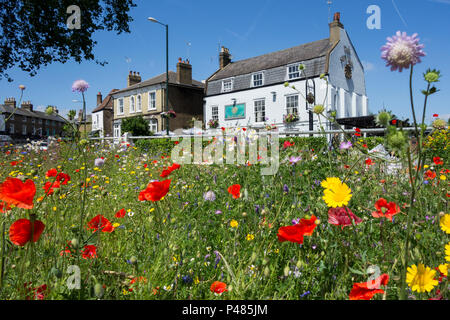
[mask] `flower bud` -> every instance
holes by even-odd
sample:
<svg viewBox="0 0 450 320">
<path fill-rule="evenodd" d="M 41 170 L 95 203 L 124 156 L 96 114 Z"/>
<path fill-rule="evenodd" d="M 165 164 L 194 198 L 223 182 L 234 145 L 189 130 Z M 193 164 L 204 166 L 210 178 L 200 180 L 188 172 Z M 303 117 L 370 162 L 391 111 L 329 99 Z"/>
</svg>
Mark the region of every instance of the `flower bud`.
<svg viewBox="0 0 450 320">
<path fill-rule="evenodd" d="M 94 292 L 95 296 L 99 299 L 103 296 L 104 292 L 104 288 L 103 287 L 100 283 L 96 283 L 94 286 Z"/>
<path fill-rule="evenodd" d="M 70 242 L 74 249 L 75 247 L 75 249 L 78 248 L 79 244 L 79 243 L 78 239 L 74 238 L 70 241 Z"/>
</svg>

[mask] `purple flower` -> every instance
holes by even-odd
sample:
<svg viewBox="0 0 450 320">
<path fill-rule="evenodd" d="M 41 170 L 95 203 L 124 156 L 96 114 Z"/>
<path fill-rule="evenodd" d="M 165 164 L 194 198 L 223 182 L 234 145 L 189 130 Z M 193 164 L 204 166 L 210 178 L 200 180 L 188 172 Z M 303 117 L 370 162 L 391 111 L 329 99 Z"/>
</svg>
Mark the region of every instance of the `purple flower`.
<svg viewBox="0 0 450 320">
<path fill-rule="evenodd" d="M 419 43 L 419 38 L 417 38 L 417 32 L 411 36 L 407 36 L 406 32 L 397 31 L 396 35 L 387 38 L 388 42 L 381 48 L 382 53 L 381 57 L 387 62 L 386 66 L 390 66 L 392 71 L 399 69 L 400 72 L 402 72 L 403 68 L 408 69 L 410 65 L 414 65 L 421 62 L 420 58 L 426 55 L 424 51 L 423 52 L 424 45 Z"/>
<path fill-rule="evenodd" d="M 352 143 L 349 141 L 343 141 L 345 142 L 341 142 L 339 149 L 340 147 L 340 150 L 346 150 L 352 147 Z"/>
<path fill-rule="evenodd" d="M 216 197 L 213 191 L 207 191 L 203 196 L 205 201 L 215 201 L 216 199 Z"/>
<path fill-rule="evenodd" d="M 297 162 L 301 160 L 301 156 L 297 156 L 297 157 L 292 156 L 289 158 L 289 162 L 293 165 L 297 163 Z"/>
<path fill-rule="evenodd" d="M 76 80 L 72 85 L 72 91 L 74 92 L 78 92 L 82 93 L 86 91 L 89 87 L 89 84 L 84 80 Z"/>
<path fill-rule="evenodd" d="M 105 161 L 105 160 L 101 158 L 97 158 L 96 160 L 95 158 L 94 164 L 96 167 L 100 167 L 103 166 L 103 165 Z"/>
<path fill-rule="evenodd" d="M 295 218 L 297 219 L 292 219 L 292 224 L 296 225 L 297 224 L 300 222 L 300 218 Z"/>
<path fill-rule="evenodd" d="M 222 211 L 220 210 L 216 210 L 215 214 L 222 214 Z"/>
</svg>

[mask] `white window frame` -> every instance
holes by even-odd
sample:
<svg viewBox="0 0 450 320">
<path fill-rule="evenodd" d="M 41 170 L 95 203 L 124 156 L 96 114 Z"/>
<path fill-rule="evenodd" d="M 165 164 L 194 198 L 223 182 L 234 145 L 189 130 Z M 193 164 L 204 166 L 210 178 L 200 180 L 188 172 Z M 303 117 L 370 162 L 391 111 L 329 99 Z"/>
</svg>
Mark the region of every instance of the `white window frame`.
<svg viewBox="0 0 450 320">
<path fill-rule="evenodd" d="M 135 113 L 136 111 L 135 106 L 136 108 L 136 103 L 135 105 L 136 101 L 134 100 L 136 100 L 134 96 L 130 96 L 130 109 L 129 113 L 132 114 L 130 113 Z"/>
<path fill-rule="evenodd" d="M 156 133 L 158 129 L 158 120 L 154 118 L 150 118 L 152 119 L 149 119 L 149 130 L 154 133 Z M 154 131 L 153 129 L 154 127 Z"/>
<path fill-rule="evenodd" d="M 22 135 L 27 135 L 27 125 L 22 125 Z"/>
<path fill-rule="evenodd" d="M 293 114 L 298 115 L 299 113 L 299 95 L 297 94 L 293 94 L 295 95 L 287 95 L 285 100 L 285 104 L 286 114 Z M 297 99 L 296 98 L 297 105 L 292 107 L 289 107 L 288 103 L 288 99 L 293 98 L 296 97 Z M 296 112 L 292 112 L 295 110 L 290 110 L 295 108 L 296 110 Z"/>
<path fill-rule="evenodd" d="M 254 105 L 254 109 L 255 123 L 258 123 L 265 122 L 265 98 L 261 98 L 259 99 L 255 99 L 253 105 Z M 258 119 L 261 119 L 261 116 L 262 118 L 262 120 L 258 121 Z M 259 114 L 263 113 L 262 114 L 262 116 Z M 262 104 L 259 103 L 263 102 L 262 103 Z M 259 107 L 259 111 L 258 109 Z"/>
<path fill-rule="evenodd" d="M 137 97 L 136 112 L 142 112 L 142 98 L 141 94 L 138 94 Z"/>
<path fill-rule="evenodd" d="M 219 118 L 219 109 L 218 105 L 214 105 L 212 106 L 211 107 L 211 119 L 213 120 L 217 120 L 218 122 Z"/>
<path fill-rule="evenodd" d="M 252 73 L 251 82 L 251 87 L 259 87 L 264 85 L 264 72 L 258 72 L 253 74 Z M 256 80 L 255 77 L 256 76 L 261 76 L 261 79 Z M 260 84 L 255 84 L 256 81 L 261 82 Z"/>
<path fill-rule="evenodd" d="M 224 79 L 222 82 L 222 93 L 224 93 L 233 91 L 234 83 L 234 79 L 232 78 L 228 78 L 230 79 Z M 229 88 L 227 87 L 226 89 L 225 83 L 230 83 L 230 87 Z"/>
<path fill-rule="evenodd" d="M 123 98 L 119 98 L 118 101 L 118 109 L 117 114 L 119 115 L 123 115 L 124 113 L 124 100 Z"/>
<path fill-rule="evenodd" d="M 148 109 L 149 111 L 153 111 L 157 109 L 156 106 L 156 91 L 149 91 L 148 94 Z M 153 94 L 154 98 L 152 100 L 152 96 Z M 153 108 L 152 106 L 153 104 Z"/>
<path fill-rule="evenodd" d="M 298 64 L 292 64 L 287 66 L 287 79 L 285 80 L 289 80 L 300 79 L 301 77 L 301 71 L 299 67 L 300 65 L 300 63 L 296 63 Z M 293 71 L 290 70 L 291 68 L 295 68 L 296 66 L 297 71 L 293 70 Z M 292 75 L 296 75 L 294 74 L 298 74 L 298 76 L 290 76 Z"/>
</svg>

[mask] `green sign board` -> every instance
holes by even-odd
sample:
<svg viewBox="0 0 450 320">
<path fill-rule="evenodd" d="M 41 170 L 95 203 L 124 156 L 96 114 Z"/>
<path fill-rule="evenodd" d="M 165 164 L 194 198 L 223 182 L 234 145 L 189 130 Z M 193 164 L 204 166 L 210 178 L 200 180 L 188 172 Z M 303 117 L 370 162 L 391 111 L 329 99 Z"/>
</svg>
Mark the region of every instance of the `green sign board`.
<svg viewBox="0 0 450 320">
<path fill-rule="evenodd" d="M 225 120 L 240 119 L 245 119 L 245 103 L 241 104 L 238 104 L 225 106 Z"/>
</svg>

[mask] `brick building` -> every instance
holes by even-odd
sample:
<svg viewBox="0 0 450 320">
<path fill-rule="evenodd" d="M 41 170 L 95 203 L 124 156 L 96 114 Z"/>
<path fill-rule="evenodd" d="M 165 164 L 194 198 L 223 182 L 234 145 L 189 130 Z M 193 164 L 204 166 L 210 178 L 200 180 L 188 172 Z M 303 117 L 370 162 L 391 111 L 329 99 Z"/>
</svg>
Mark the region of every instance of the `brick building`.
<svg viewBox="0 0 450 320">
<path fill-rule="evenodd" d="M 29 101 L 22 102 L 21 106 L 15 110 L 16 106 L 16 102 L 14 98 L 6 98 L 3 105 L 0 105 L 0 112 L 3 114 L 0 120 L 2 124 L 1 128 L 4 129 L 0 134 L 8 135 L 15 139 L 24 139 L 28 138 L 35 139 L 51 136 L 61 136 L 65 122 L 59 117 L 55 115 L 48 115 L 44 112 L 33 110 L 33 104 Z"/>
</svg>

